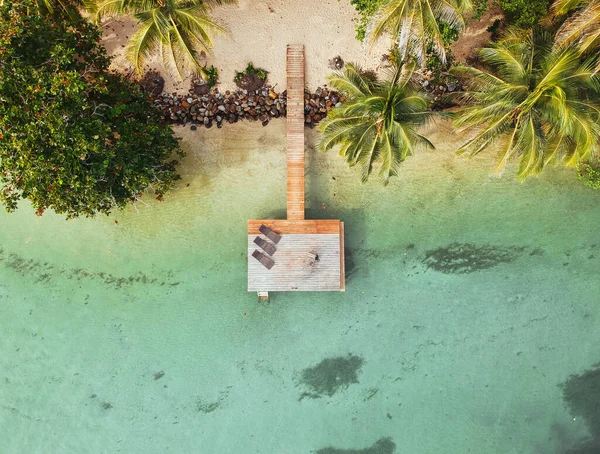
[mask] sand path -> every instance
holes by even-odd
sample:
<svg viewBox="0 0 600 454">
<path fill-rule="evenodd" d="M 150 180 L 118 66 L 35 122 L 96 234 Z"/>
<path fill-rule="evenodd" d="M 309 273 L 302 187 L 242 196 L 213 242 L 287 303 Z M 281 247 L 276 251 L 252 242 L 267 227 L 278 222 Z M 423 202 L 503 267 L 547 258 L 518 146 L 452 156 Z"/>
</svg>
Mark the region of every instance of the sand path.
<svg viewBox="0 0 600 454">
<path fill-rule="evenodd" d="M 455 63 L 466 63 L 468 58 L 475 56 L 477 49 L 485 46 L 491 40 L 491 33 L 486 30 L 492 25 L 496 19 L 503 19 L 502 11 L 495 1 L 488 0 L 488 8 L 479 20 L 472 20 L 467 21 L 467 26 L 458 39 L 452 46 L 452 52 Z"/>
</svg>

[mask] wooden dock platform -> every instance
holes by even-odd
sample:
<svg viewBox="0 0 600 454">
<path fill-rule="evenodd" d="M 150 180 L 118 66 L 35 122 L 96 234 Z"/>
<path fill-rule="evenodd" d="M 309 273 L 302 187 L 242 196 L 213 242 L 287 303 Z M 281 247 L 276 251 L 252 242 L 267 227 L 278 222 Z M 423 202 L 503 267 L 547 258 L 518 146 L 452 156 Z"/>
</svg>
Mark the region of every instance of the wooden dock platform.
<svg viewBox="0 0 600 454">
<path fill-rule="evenodd" d="M 345 291 L 344 238 L 344 223 L 339 220 L 305 220 L 304 101 L 304 68 L 305 62 L 303 45 L 288 45 L 286 57 L 287 85 L 287 219 L 248 220 L 248 291 L 257 291 L 262 302 L 268 300 L 268 291 Z M 257 251 L 268 256 L 268 263 L 273 266 L 267 267 L 253 256 Z M 269 238 L 259 230 L 260 225 L 264 225 L 277 235 Z M 257 244 L 268 245 L 262 250 Z M 255 243 L 257 235 L 263 240 Z"/>
<path fill-rule="evenodd" d="M 287 219 L 292 220 L 304 220 L 305 189 L 304 138 L 304 72 L 305 68 L 304 45 L 291 45 L 287 47 L 286 64 L 287 92 L 287 116 L 286 120 L 287 140 Z"/>
<path fill-rule="evenodd" d="M 249 220 L 248 225 L 248 290 L 257 292 L 266 291 L 345 291 L 345 283 L 343 238 L 344 232 L 343 223 L 338 220 L 302 220 L 298 221 L 282 220 Z M 254 239 L 258 236 L 269 241 L 258 229 L 262 223 L 281 236 L 281 240 L 275 245 L 276 251 L 272 256 L 274 266 L 269 270 L 252 256 L 253 251 L 257 249 Z M 312 250 L 318 254 L 318 261 L 311 265 L 307 263 L 308 255 Z"/>
</svg>

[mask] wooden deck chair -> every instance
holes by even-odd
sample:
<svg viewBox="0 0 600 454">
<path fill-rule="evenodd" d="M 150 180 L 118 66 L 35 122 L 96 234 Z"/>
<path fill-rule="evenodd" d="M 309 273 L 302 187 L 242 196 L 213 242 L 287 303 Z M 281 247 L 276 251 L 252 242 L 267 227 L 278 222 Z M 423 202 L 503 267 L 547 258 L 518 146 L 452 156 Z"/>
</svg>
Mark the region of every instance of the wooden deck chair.
<svg viewBox="0 0 600 454">
<path fill-rule="evenodd" d="M 274 261 L 261 252 L 257 250 L 255 250 L 252 254 L 252 256 L 256 259 L 264 266 L 269 270 L 274 266 Z"/>
<path fill-rule="evenodd" d="M 276 249 L 272 244 L 258 236 L 254 239 L 254 243 L 256 244 L 265 251 L 268 255 L 273 256 L 276 251 Z"/>
<path fill-rule="evenodd" d="M 261 224 L 260 228 L 259 226 L 259 231 L 275 244 L 279 243 L 280 239 L 281 241 L 281 236 L 277 234 L 263 224 Z"/>
</svg>

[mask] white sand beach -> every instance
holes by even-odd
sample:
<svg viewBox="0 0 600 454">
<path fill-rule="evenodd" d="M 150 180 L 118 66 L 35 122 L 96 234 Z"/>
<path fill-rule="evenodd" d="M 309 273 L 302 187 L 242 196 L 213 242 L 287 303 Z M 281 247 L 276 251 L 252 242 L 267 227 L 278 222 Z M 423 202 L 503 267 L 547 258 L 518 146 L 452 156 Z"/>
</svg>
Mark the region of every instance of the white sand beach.
<svg viewBox="0 0 600 454">
<path fill-rule="evenodd" d="M 268 71 L 269 83 L 278 89 L 285 90 L 285 45 L 296 43 L 304 44 L 306 51 L 306 88 L 315 88 L 326 83 L 326 76 L 332 71 L 328 66 L 329 60 L 339 55 L 344 61 L 357 63 L 374 70 L 379 64 L 389 44 L 387 40 L 381 40 L 372 47 L 361 43 L 354 38 L 356 12 L 349 2 L 334 0 L 314 0 L 296 1 L 278 0 L 260 1 L 240 0 L 237 5 L 221 6 L 213 10 L 212 17 L 228 31 L 228 35 L 215 38 L 212 54 L 206 57 L 206 65 L 214 65 L 219 69 L 220 89 L 231 89 L 235 87 L 233 81 L 235 70 L 242 71 L 249 62 Z M 104 36 L 102 42 L 114 58 L 113 67 L 126 72 L 130 66 L 124 55 L 127 39 L 135 32 L 135 23 L 130 20 L 111 20 L 103 24 Z M 186 92 L 190 86 L 189 78 L 181 82 L 165 74 L 158 61 L 152 61 L 148 67 L 156 69 L 165 77 L 165 92 Z"/>
</svg>

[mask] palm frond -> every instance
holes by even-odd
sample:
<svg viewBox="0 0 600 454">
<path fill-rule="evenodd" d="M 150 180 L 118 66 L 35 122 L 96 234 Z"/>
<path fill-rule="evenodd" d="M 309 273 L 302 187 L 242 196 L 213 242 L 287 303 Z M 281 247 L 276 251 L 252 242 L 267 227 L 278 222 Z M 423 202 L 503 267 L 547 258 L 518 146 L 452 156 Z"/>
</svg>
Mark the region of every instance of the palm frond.
<svg viewBox="0 0 600 454">
<path fill-rule="evenodd" d="M 356 65 L 348 64 L 343 71 L 339 71 L 329 78 L 331 86 L 348 94 L 349 98 L 341 107 L 331 110 L 328 117 L 320 123 L 318 129 L 322 134 L 317 145 L 319 150 L 324 151 L 339 147 L 339 153 L 351 167 L 360 166 L 362 182 L 367 181 L 377 162 L 381 165 L 379 174 L 384 184 L 399 173 L 400 163 L 410 155 L 417 146 L 433 147 L 428 140 L 416 133 L 415 128 L 423 124 L 430 116 L 427 101 L 410 87 L 410 77 L 413 69 L 411 65 L 397 67 L 386 80 L 375 80 L 362 74 Z"/>
<path fill-rule="evenodd" d="M 405 60 L 411 55 L 423 67 L 426 59 L 426 51 L 429 44 L 434 52 L 444 63 L 446 59 L 446 53 L 440 30 L 439 21 L 444 21 L 457 30 L 464 28 L 463 12 L 470 10 L 472 6 L 471 0 L 389 0 L 374 16 L 368 28 L 369 43 L 372 43 L 388 32 L 399 52 L 401 59 Z"/>
<path fill-rule="evenodd" d="M 546 32 L 535 30 L 524 32 L 511 32 L 495 45 L 482 51 L 488 70 L 468 69 L 460 70 L 462 76 L 470 77 L 463 100 L 469 104 L 459 112 L 456 125 L 474 132 L 474 136 L 460 147 L 457 153 L 477 154 L 495 142 L 500 145 L 496 171 L 501 172 L 512 157 L 519 157 L 517 179 L 539 174 L 547 164 L 560 161 L 567 165 L 574 165 L 582 160 L 598 154 L 600 127 L 598 123 L 600 108 L 598 97 L 594 90 L 600 86 L 595 69 L 595 59 L 581 60 L 579 53 L 574 50 L 553 49 Z"/>
</svg>

